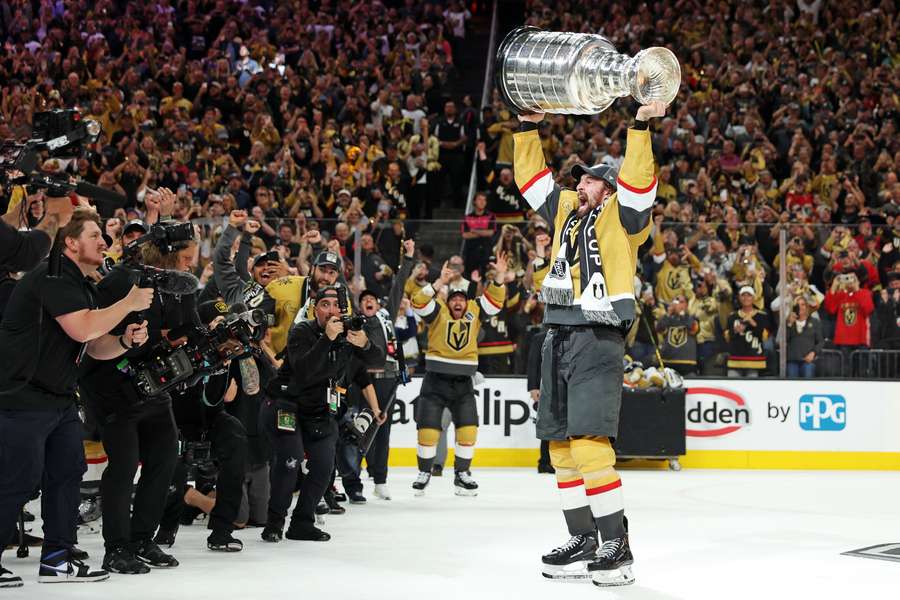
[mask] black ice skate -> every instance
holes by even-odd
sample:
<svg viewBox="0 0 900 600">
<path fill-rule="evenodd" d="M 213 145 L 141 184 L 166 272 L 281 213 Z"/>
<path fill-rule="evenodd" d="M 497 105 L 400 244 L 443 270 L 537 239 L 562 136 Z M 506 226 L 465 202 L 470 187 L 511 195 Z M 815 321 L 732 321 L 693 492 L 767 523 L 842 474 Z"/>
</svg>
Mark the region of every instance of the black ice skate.
<svg viewBox="0 0 900 600">
<path fill-rule="evenodd" d="M 414 496 L 423 496 L 425 492 L 425 489 L 429 483 L 431 478 L 431 473 L 425 472 L 420 471 L 415 481 L 413 482 L 412 487 L 414 491 Z"/>
<path fill-rule="evenodd" d="M 632 572 L 633 556 L 630 550 L 627 533 L 623 538 L 615 538 L 604 542 L 593 561 L 587 565 L 594 585 L 601 587 L 628 585 L 634 583 L 635 579 Z"/>
<path fill-rule="evenodd" d="M 544 577 L 557 580 L 587 580 L 590 576 L 587 569 L 588 563 L 595 558 L 598 546 L 596 536 L 589 534 L 580 534 L 571 537 L 567 543 L 554 549 L 542 557 L 542 573 Z"/>
<path fill-rule="evenodd" d="M 457 471 L 454 480 L 455 494 L 459 496 L 477 496 L 478 485 L 468 471 Z"/>
</svg>

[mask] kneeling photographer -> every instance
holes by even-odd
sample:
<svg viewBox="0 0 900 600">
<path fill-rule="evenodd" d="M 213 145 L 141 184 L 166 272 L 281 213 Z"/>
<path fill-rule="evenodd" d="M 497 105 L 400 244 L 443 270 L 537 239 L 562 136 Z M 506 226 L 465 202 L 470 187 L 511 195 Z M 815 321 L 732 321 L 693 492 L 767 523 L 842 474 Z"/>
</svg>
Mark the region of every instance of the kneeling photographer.
<svg viewBox="0 0 900 600">
<path fill-rule="evenodd" d="M 242 550 L 242 542 L 232 536 L 241 506 L 243 482 L 247 468 L 248 442 L 247 432 L 240 420 L 226 412 L 225 405 L 235 399 L 239 390 L 233 372 L 247 372 L 247 368 L 238 368 L 239 364 L 249 360 L 255 371 L 252 355 L 238 360 L 224 362 L 216 373 L 182 391 L 173 392 L 173 406 L 176 423 L 180 432 L 182 451 L 176 466 L 170 493 L 159 531 L 154 540 L 157 544 L 172 546 L 180 523 L 188 504 L 209 514 L 207 546 L 212 551 L 235 552 Z M 201 322 L 212 331 L 225 322 L 239 318 L 244 307 L 240 304 L 229 308 L 223 301 L 208 301 L 201 304 L 198 310 Z M 188 480 L 194 481 L 197 490 L 190 490 Z M 207 497 L 214 487 L 216 492 L 215 498 Z M 258 377 L 258 373 L 246 378 Z"/>
<path fill-rule="evenodd" d="M 145 280 L 149 273 L 157 276 L 153 302 L 147 311 L 124 318 L 112 332 L 120 333 L 135 322 L 147 321 L 148 343 L 138 348 L 123 343 L 124 359 L 86 361 L 80 381 L 82 393 L 97 418 L 108 460 L 101 482 L 103 533 L 106 552 L 103 563 L 105 570 L 126 574 L 148 574 L 150 567 L 176 567 L 179 561 L 161 550 L 152 539 L 160 520 L 177 456 L 177 434 L 169 394 L 146 384 L 141 366 L 153 358 L 157 347 L 173 329 L 199 324 L 194 293 L 196 289 L 190 272 L 196 247 L 189 224 L 154 225 L 148 234 L 133 242 L 126 250 L 126 260 L 113 268 L 97 286 L 100 306 L 111 305 L 125 294 L 136 277 Z M 140 462 L 141 472 L 132 503 L 133 480 Z"/>
<path fill-rule="evenodd" d="M 382 350 L 371 343 L 362 328 L 365 321 L 359 317 L 340 317 L 348 303 L 346 287 L 326 287 L 319 290 L 315 300 L 315 320 L 299 322 L 291 329 L 288 339 L 286 359 L 268 388 L 268 398 L 261 409 L 260 426 L 269 434 L 274 450 L 271 471 L 271 491 L 267 524 L 262 534 L 264 541 L 279 542 L 299 471 L 306 455 L 306 474 L 301 483 L 299 496 L 286 537 L 295 540 L 328 541 L 331 536 L 315 527 L 315 510 L 330 482 L 334 467 L 338 430 L 335 418 L 350 383 L 360 386 L 369 403 L 375 419 L 380 423 L 385 422 L 364 365 L 382 355 Z"/>
</svg>

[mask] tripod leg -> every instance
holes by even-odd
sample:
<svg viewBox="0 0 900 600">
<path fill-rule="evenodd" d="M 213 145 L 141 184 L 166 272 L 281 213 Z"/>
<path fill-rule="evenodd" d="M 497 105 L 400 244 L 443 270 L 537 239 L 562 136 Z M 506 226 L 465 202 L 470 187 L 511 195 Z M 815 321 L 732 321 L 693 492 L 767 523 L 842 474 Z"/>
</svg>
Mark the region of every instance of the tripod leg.
<svg viewBox="0 0 900 600">
<path fill-rule="evenodd" d="M 24 508 L 20 511 L 18 521 L 19 545 L 16 553 L 18 558 L 26 558 L 29 554 L 29 549 L 25 541 L 25 531 Z"/>
</svg>

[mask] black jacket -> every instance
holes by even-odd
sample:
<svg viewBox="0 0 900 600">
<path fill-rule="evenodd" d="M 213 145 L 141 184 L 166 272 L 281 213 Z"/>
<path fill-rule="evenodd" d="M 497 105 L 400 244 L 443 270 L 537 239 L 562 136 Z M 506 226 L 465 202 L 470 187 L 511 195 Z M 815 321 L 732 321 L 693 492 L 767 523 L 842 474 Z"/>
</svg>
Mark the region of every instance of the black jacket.
<svg viewBox="0 0 900 600">
<path fill-rule="evenodd" d="M 332 382 L 341 380 L 348 384 L 355 383 L 361 389 L 370 384 L 371 380 L 365 368 L 365 364 L 384 359 L 384 351 L 370 342 L 365 349 L 361 349 L 351 345 L 341 336 L 332 342 L 325 334 L 324 329 L 315 320 L 300 322 L 291 329 L 286 349 L 287 355 L 276 377 L 268 386 L 268 393 L 274 397 L 297 403 L 299 415 L 309 417 L 328 415 L 327 392 Z"/>
</svg>

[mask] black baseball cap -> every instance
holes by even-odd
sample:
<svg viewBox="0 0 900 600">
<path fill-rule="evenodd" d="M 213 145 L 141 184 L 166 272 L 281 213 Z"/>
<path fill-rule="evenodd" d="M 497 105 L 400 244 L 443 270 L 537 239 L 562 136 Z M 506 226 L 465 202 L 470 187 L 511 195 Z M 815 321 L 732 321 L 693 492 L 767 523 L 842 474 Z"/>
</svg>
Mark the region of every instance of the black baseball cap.
<svg viewBox="0 0 900 600">
<path fill-rule="evenodd" d="M 224 302 L 220 300 L 212 300 L 201 303 L 197 308 L 198 314 L 202 323 L 207 325 L 219 316 L 223 316 L 229 314 L 229 306 Z"/>
<path fill-rule="evenodd" d="M 122 231 L 123 235 L 127 234 L 130 231 L 137 229 L 141 231 L 143 235 L 148 232 L 148 228 L 142 220 L 136 219 L 135 220 L 129 221 L 124 227 Z"/>
<path fill-rule="evenodd" d="M 578 182 L 583 174 L 587 174 L 593 177 L 601 179 L 607 183 L 614 191 L 617 187 L 616 181 L 619 172 L 613 167 L 601 163 L 591 167 L 581 164 L 576 164 L 571 170 L 572 177 Z"/>
<path fill-rule="evenodd" d="M 468 295 L 466 290 L 460 289 L 449 289 L 447 296 L 447 302 L 451 298 L 456 295 L 463 295 L 468 301 Z"/>
<path fill-rule="evenodd" d="M 314 267 L 325 266 L 330 266 L 340 271 L 340 258 L 336 253 L 329 251 L 323 251 L 315 258 Z"/>
<path fill-rule="evenodd" d="M 259 266 L 263 262 L 280 262 L 280 255 L 277 250 L 272 250 L 256 255 L 253 260 L 252 266 L 255 268 Z"/>
<path fill-rule="evenodd" d="M 366 296 L 373 296 L 380 304 L 380 298 L 373 290 L 367 289 L 362 291 L 359 295 L 359 302 L 361 303 L 363 298 Z"/>
</svg>

